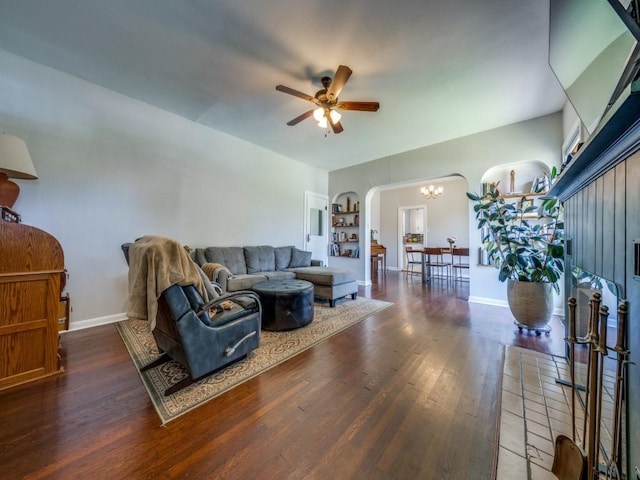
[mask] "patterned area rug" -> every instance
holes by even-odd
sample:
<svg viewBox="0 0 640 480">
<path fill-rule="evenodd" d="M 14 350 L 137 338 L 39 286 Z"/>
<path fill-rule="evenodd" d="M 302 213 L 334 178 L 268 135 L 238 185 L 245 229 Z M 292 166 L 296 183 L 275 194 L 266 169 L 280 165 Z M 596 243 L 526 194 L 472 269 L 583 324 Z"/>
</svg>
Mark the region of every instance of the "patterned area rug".
<svg viewBox="0 0 640 480">
<path fill-rule="evenodd" d="M 229 366 L 210 376 L 166 398 L 162 392 L 189 375 L 179 363 L 172 361 L 139 374 L 163 423 L 167 423 L 251 378 L 269 369 L 392 304 L 388 302 L 363 298 L 355 300 L 348 299 L 338 302 L 333 309 L 317 302 L 314 306 L 314 319 L 311 324 L 296 330 L 285 332 L 262 332 L 260 346 L 245 359 Z M 159 354 L 153 337 L 148 331 L 147 321 L 129 319 L 115 324 L 128 350 L 137 369 L 155 359 Z"/>
</svg>

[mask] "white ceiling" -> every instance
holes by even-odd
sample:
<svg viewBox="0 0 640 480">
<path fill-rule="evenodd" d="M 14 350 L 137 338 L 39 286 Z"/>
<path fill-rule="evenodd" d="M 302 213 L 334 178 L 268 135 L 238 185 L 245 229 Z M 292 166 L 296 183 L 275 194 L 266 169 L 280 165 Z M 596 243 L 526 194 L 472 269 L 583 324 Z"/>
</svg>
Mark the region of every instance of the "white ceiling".
<svg viewBox="0 0 640 480">
<path fill-rule="evenodd" d="M 379 0 L 97 0 L 0 0 L 0 48 L 148 103 L 281 154 L 329 171 L 558 111 L 566 99 L 547 63 L 548 25 L 548 0 Z M 343 111 L 344 132 L 338 135 L 321 130 L 311 118 L 291 128 L 285 123 L 312 107 L 307 101 L 274 90 L 279 83 L 313 95 L 320 88 L 319 77 L 333 73 L 339 64 L 349 65 L 354 73 L 341 93 L 340 100 L 380 101 L 381 107 L 377 113 Z"/>
</svg>

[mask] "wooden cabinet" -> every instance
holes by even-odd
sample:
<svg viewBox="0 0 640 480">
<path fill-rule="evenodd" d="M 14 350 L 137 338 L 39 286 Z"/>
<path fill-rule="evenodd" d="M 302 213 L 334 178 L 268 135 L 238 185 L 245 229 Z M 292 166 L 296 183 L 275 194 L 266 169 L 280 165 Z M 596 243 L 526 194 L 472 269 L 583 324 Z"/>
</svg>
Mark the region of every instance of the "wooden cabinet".
<svg viewBox="0 0 640 480">
<path fill-rule="evenodd" d="M 58 326 L 60 299 L 65 280 L 64 258 L 61 246 L 53 236 L 39 229 L 0 218 L 0 390 L 19 384 L 62 372 L 59 356 Z"/>
</svg>

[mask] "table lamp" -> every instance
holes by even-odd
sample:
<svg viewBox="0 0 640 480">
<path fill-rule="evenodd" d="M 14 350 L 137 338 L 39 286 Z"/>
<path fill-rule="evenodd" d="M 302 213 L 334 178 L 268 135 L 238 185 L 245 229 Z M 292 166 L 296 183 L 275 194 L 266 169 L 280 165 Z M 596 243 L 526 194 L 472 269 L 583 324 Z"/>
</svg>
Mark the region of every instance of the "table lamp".
<svg viewBox="0 0 640 480">
<path fill-rule="evenodd" d="M 0 135 L 0 206 L 5 206 L 12 208 L 19 195 L 19 186 L 15 183 L 9 180 L 9 177 L 13 178 L 28 179 L 37 179 L 38 177 L 26 145 L 22 139 L 2 132 Z"/>
</svg>

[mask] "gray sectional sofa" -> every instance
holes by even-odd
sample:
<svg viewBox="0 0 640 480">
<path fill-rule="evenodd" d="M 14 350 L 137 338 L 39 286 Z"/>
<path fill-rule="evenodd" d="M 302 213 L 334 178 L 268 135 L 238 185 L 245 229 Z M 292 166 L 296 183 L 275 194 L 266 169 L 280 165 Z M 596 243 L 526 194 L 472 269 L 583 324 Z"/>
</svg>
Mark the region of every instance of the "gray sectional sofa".
<svg viewBox="0 0 640 480">
<path fill-rule="evenodd" d="M 250 290 L 255 283 L 266 280 L 296 278 L 309 281 L 314 284 L 314 294 L 316 298 L 328 300 L 331 306 L 335 306 L 335 300 L 350 295 L 355 299 L 357 295 L 357 282 L 353 271 L 322 266 L 320 262 L 311 259 L 311 253 L 300 250 L 293 246 L 276 247 L 270 246 L 253 246 L 233 247 L 215 247 L 197 248 L 191 251 L 192 259 L 208 273 L 214 272 L 210 279 L 220 284 L 225 291 Z"/>
</svg>

